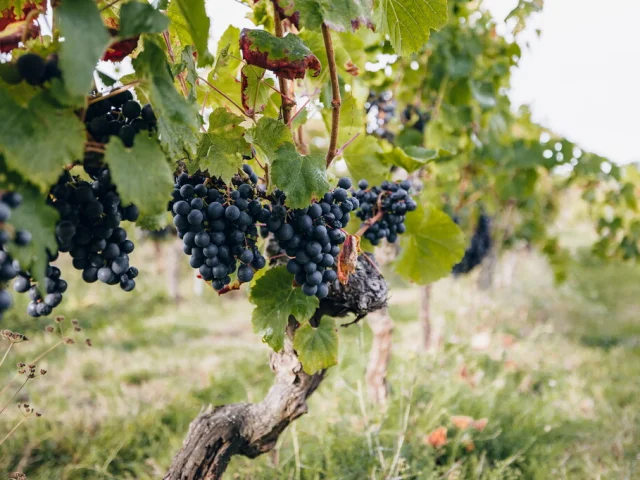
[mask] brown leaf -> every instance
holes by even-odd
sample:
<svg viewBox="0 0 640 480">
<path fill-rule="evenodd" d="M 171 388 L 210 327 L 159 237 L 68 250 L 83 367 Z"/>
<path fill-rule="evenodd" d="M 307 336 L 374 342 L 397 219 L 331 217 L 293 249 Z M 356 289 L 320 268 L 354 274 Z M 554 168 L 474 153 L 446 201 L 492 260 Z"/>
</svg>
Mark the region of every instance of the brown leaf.
<svg viewBox="0 0 640 480">
<path fill-rule="evenodd" d="M 434 448 L 439 448 L 447 444 L 447 428 L 442 426 L 437 428 L 432 432 L 425 436 L 424 443 L 429 445 Z"/>
<path fill-rule="evenodd" d="M 358 253 L 360 249 L 360 236 L 348 235 L 342 247 L 338 256 L 337 273 L 339 281 L 343 284 L 347 283 L 350 275 L 355 271 L 358 259 Z"/>
</svg>

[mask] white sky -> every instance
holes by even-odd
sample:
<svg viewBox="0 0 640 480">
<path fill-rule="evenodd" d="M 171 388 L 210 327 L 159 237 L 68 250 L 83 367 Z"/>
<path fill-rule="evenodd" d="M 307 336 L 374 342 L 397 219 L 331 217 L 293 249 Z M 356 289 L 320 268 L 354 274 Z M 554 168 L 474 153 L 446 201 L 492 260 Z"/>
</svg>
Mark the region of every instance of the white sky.
<svg viewBox="0 0 640 480">
<path fill-rule="evenodd" d="M 546 0 L 544 10 L 531 21 L 528 29 L 522 36 L 530 41 L 529 49 L 524 50 L 519 69 L 513 75 L 511 97 L 515 105 L 526 104 L 531 106 L 535 120 L 592 152 L 605 156 L 618 163 L 640 161 L 640 29 L 636 26 L 640 13 L 640 0 Z M 207 12 L 212 20 L 212 43 L 215 43 L 230 23 L 240 27 L 251 25 L 244 17 L 248 9 L 233 0 L 208 0 Z M 484 5 L 492 10 L 497 19 L 502 19 L 516 5 L 517 0 L 484 0 Z M 540 38 L 534 33 L 537 28 L 543 30 Z"/>
</svg>

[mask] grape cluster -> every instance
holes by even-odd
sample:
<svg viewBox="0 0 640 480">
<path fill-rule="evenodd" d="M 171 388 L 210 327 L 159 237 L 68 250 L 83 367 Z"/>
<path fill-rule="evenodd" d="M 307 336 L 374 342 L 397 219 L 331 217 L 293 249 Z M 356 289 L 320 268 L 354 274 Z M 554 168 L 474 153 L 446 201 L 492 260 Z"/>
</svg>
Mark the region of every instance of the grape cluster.
<svg viewBox="0 0 640 480">
<path fill-rule="evenodd" d="M 392 92 L 387 90 L 379 94 L 373 91 L 370 92 L 365 105 L 367 116 L 367 133 L 375 135 L 391 142 L 395 139 L 394 133 L 389 130 L 389 125 L 392 120 L 396 116 L 397 102 L 393 97 Z"/>
<path fill-rule="evenodd" d="M 374 245 L 378 245 L 381 240 L 386 238 L 388 242 L 392 243 L 396 241 L 399 234 L 405 233 L 406 228 L 404 222 L 406 213 L 413 211 L 417 208 L 417 204 L 410 196 L 411 183 L 406 180 L 398 182 L 385 181 L 379 186 L 370 187 L 366 180 L 361 180 L 358 185 L 358 189 L 353 196 L 360 201 L 360 208 L 356 214 L 368 227 L 363 236 Z"/>
<path fill-rule="evenodd" d="M 237 271 L 237 280 L 241 283 L 252 281 L 254 271 L 263 268 L 266 264 L 266 260 L 257 247 L 258 229 L 256 222 L 266 222 L 270 215 L 269 210 L 265 209 L 257 187 L 258 177 L 246 163 L 243 167 L 244 174 L 234 176 L 230 185 L 226 185 L 221 179 L 183 173 L 177 177 L 169 206 L 179 236 L 183 241 L 184 252 L 190 256 L 190 267 L 199 270 L 200 276 L 206 281 L 210 281 L 215 290 L 220 291 L 231 283 L 231 275 Z"/>
<path fill-rule="evenodd" d="M 18 246 L 25 246 L 31 243 L 32 235 L 27 230 L 16 230 L 12 239 L 8 228 L 2 228 L 7 221 L 11 218 L 12 210 L 18 208 L 22 202 L 22 196 L 15 192 L 5 192 L 0 197 L 0 317 L 12 306 L 12 298 L 9 292 L 5 288 L 6 284 L 17 276 L 20 270 L 20 266 L 18 261 L 13 259 L 8 252 L 9 243 L 13 242 Z"/>
<path fill-rule="evenodd" d="M 10 84 L 18 84 L 24 80 L 29 84 L 35 86 L 41 85 L 52 79 L 61 77 L 61 72 L 58 67 L 58 58 L 56 54 L 50 55 L 46 60 L 34 53 L 28 53 L 18 58 L 15 63 L 6 63 L 2 69 L 0 74 L 5 81 Z"/>
<path fill-rule="evenodd" d="M 346 234 L 341 230 L 349 224 L 351 212 L 357 209 L 359 205 L 358 199 L 349 197 L 348 191 L 351 187 L 351 179 L 342 178 L 333 192 L 326 193 L 323 198 L 303 209 L 288 210 L 283 204 L 285 196 L 277 191 L 273 194 L 270 214 L 266 220 L 266 233 L 273 233 L 280 246 L 289 258 L 286 269 L 295 276 L 296 283 L 300 285 L 304 294 L 322 299 L 329 294 L 329 285 L 338 278 L 334 268 L 341 245 L 346 240 Z"/>
<path fill-rule="evenodd" d="M 430 120 L 431 116 L 429 112 L 421 110 L 419 107 L 410 104 L 405 107 L 402 113 L 402 119 L 405 127 L 409 127 L 416 130 L 421 133 L 423 133 L 425 129 L 427 124 Z"/>
<path fill-rule="evenodd" d="M 452 272 L 456 276 L 468 273 L 481 264 L 483 260 L 490 251 L 492 246 L 491 229 L 491 218 L 484 214 L 480 214 L 469 248 L 465 252 L 463 259 L 453 267 Z"/>
<path fill-rule="evenodd" d="M 97 169 L 86 168 L 93 181 L 85 181 L 66 172 L 51 189 L 49 203 L 58 210 L 60 217 L 55 229 L 59 252 L 68 252 L 72 256 L 74 269 L 82 270 L 82 277 L 85 282 L 92 283 L 98 280 L 109 285 L 119 284 L 123 290 L 128 292 L 136 288 L 134 279 L 138 274 L 138 269 L 129 265 L 129 255 L 134 249 L 134 243 L 127 238 L 127 233 L 120 225 L 123 220 L 134 222 L 139 216 L 138 208 L 134 204 L 123 206 L 114 184 L 112 184 L 109 170 L 104 167 Z"/>
<path fill-rule="evenodd" d="M 48 265 L 46 271 L 44 280 L 39 283 L 34 283 L 29 272 L 20 271 L 13 285 L 15 292 L 22 293 L 28 292 L 30 301 L 27 308 L 27 313 L 32 317 L 37 317 L 50 315 L 55 307 L 61 303 L 63 298 L 63 294 L 67 289 L 67 282 L 61 278 L 61 273 L 60 269 L 52 265 Z M 49 255 L 49 262 L 54 261 L 58 255 Z"/>
<path fill-rule="evenodd" d="M 118 136 L 126 147 L 133 147 L 135 134 L 143 130 L 151 131 L 155 128 L 157 120 L 150 104 L 142 106 L 133 99 L 132 93 L 127 89 L 115 95 L 90 104 L 86 112 L 85 119 L 87 129 L 96 141 L 100 143 L 107 143 L 112 136 Z"/>
</svg>

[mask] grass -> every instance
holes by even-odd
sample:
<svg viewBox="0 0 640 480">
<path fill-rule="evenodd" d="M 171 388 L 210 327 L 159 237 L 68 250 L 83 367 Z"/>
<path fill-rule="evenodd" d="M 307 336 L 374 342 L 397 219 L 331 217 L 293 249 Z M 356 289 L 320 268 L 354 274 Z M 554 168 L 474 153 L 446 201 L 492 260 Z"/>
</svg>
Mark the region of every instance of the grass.
<svg viewBox="0 0 640 480">
<path fill-rule="evenodd" d="M 255 459 L 233 458 L 226 477 L 232 479 L 513 479 L 601 479 L 640 478 L 640 322 L 640 268 L 616 264 L 604 265 L 585 257 L 573 265 L 568 283 L 556 287 L 543 260 L 531 253 L 519 259 L 513 282 L 483 293 L 475 288 L 475 277 L 442 281 L 434 286 L 432 315 L 441 343 L 430 352 L 421 351 L 417 289 L 390 276 L 394 287 L 390 310 L 396 324 L 393 357 L 389 375 L 391 395 L 386 408 L 369 403 L 363 381 L 371 335 L 365 323 L 341 331 L 340 362 L 309 402 L 309 413 L 284 432 L 274 452 Z M 45 415 L 28 419 L 0 448 L 0 474 L 20 469 L 31 479 L 160 479 L 181 443 L 189 424 L 204 404 L 261 400 L 271 383 L 267 348 L 251 333 L 250 306 L 242 293 L 222 300 L 208 290 L 200 297 L 189 291 L 192 283 L 185 266 L 183 291 L 186 300 L 177 306 L 165 295 L 162 272 L 142 270 L 139 287 L 131 296 L 104 286 L 82 284 L 69 272 L 70 291 L 60 309 L 69 319 L 77 317 L 84 328 L 75 345 L 59 346 L 38 365 L 49 372 L 29 383 L 19 397 Z M 43 331 L 46 321 L 34 321 L 16 313 L 3 319 L 3 327 L 29 334 L 31 341 L 14 347 L 0 373 L 1 385 L 13 375 L 10 365 L 34 357 L 55 341 Z M 484 430 L 456 428 L 452 415 L 489 419 Z M 13 403 L 0 417 L 0 432 L 8 432 L 21 418 Z M 447 427 L 447 444 L 435 449 L 424 439 L 438 427 Z M 92 349 L 83 345 L 84 336 L 92 337 Z M 142 249 L 139 259 L 153 254 Z"/>
</svg>

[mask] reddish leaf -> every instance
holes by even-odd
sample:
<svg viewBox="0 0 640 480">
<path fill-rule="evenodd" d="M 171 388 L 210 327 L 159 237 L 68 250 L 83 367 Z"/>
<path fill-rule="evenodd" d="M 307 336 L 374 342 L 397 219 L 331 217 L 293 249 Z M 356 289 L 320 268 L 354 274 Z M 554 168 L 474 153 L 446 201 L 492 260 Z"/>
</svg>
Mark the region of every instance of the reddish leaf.
<svg viewBox="0 0 640 480">
<path fill-rule="evenodd" d="M 5 53 L 9 52 L 18 47 L 23 38 L 29 39 L 37 37 L 40 32 L 40 26 L 31 21 L 19 21 L 9 24 L 0 34 L 0 52 Z"/>
<path fill-rule="evenodd" d="M 117 62 L 121 61 L 130 54 L 137 48 L 138 42 L 140 35 L 132 38 L 122 40 L 112 44 L 108 47 L 101 60 L 108 61 Z"/>
<path fill-rule="evenodd" d="M 23 38 L 29 39 L 37 37 L 41 31 L 39 25 L 35 22 L 35 18 L 31 19 L 28 23 L 25 21 L 30 12 L 34 10 L 40 10 L 44 12 L 46 9 L 46 0 L 39 5 L 35 3 L 27 3 L 22 10 L 22 15 L 18 18 L 15 14 L 13 7 L 0 11 L 0 52 L 6 53 L 18 47 Z"/>
<path fill-rule="evenodd" d="M 314 70 L 314 76 L 319 75 L 321 68 L 320 61 L 302 41 L 297 35 L 290 34 L 282 38 L 274 36 L 263 30 L 242 29 L 240 37 L 240 47 L 245 61 L 249 64 L 273 71 L 278 76 L 289 79 L 304 78 L 307 69 Z"/>
<path fill-rule="evenodd" d="M 350 275 L 355 271 L 358 259 L 358 253 L 360 250 L 360 236 L 348 235 L 344 243 L 338 256 L 337 273 L 339 281 L 343 284 L 347 283 Z"/>
</svg>

